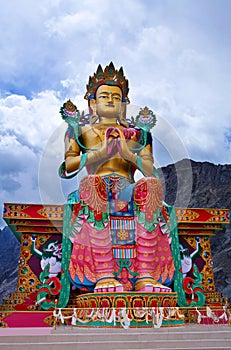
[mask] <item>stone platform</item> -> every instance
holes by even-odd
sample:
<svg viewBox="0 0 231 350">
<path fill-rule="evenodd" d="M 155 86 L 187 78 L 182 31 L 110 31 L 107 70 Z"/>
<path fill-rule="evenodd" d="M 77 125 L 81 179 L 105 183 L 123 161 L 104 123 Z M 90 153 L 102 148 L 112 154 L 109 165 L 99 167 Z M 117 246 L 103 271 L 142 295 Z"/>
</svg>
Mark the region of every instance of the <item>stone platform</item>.
<svg viewBox="0 0 231 350">
<path fill-rule="evenodd" d="M 109 350 L 120 350 L 125 349 L 130 350 L 134 349 L 159 350 L 177 349 L 186 350 L 206 350 L 231 349 L 231 330 L 230 326 L 211 326 L 187 325 L 179 328 L 144 329 L 136 328 L 126 330 L 115 328 L 111 329 L 93 328 L 86 328 L 58 327 L 55 331 L 51 329 L 48 331 L 44 329 L 31 329 L 26 328 L 22 329 L 0 329 L 0 346 L 1 350 L 64 350 Z"/>
</svg>

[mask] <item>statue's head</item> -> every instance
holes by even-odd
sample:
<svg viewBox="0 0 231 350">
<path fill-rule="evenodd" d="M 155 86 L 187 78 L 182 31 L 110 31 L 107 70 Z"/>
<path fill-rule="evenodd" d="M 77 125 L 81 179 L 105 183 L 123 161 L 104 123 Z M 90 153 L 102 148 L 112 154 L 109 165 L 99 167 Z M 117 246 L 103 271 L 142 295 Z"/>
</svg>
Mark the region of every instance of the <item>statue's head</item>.
<svg viewBox="0 0 231 350">
<path fill-rule="evenodd" d="M 128 85 L 128 80 L 125 78 L 122 67 L 118 70 L 115 69 L 112 62 L 103 70 L 100 64 L 98 67 L 96 73 L 91 77 L 89 77 L 89 81 L 86 87 L 87 91 L 84 98 L 88 100 L 90 111 L 92 115 L 91 122 L 93 123 L 102 115 L 108 117 L 112 116 L 116 113 L 120 123 L 127 126 L 126 119 L 126 105 L 130 102 L 128 98 L 128 94 L 129 90 Z"/>
</svg>

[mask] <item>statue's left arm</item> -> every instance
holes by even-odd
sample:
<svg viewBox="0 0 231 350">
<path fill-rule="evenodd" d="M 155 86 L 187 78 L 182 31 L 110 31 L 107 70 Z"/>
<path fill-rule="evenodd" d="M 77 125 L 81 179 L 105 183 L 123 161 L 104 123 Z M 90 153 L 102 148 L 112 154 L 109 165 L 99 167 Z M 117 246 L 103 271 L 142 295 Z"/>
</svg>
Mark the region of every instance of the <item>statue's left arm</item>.
<svg viewBox="0 0 231 350">
<path fill-rule="evenodd" d="M 129 148 L 129 142 L 126 141 L 125 137 L 121 133 L 121 147 L 120 154 L 124 159 L 133 163 L 138 169 L 142 171 L 145 176 L 153 176 L 153 164 L 154 162 L 152 152 L 152 141 L 151 134 L 149 134 L 146 145 L 141 150 L 136 152 L 136 153 Z"/>
<path fill-rule="evenodd" d="M 136 164 L 141 166 L 142 168 L 142 172 L 143 172 L 145 176 L 153 176 L 153 167 L 154 161 L 152 153 L 152 146 L 149 144 L 147 144 L 136 156 Z M 138 157 L 140 157 L 140 161 L 139 159 Z"/>
</svg>

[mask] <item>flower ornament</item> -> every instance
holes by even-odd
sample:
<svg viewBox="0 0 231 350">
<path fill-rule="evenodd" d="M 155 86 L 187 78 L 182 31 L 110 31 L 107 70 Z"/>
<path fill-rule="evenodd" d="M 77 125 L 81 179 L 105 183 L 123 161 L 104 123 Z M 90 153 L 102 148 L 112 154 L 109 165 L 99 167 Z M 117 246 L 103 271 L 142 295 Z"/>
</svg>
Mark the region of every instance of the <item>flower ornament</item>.
<svg viewBox="0 0 231 350">
<path fill-rule="evenodd" d="M 80 114 L 77 108 L 72 102 L 73 101 L 69 100 L 68 101 L 64 103 L 62 107 L 60 108 L 60 112 L 63 120 L 67 122 L 68 124 L 72 124 L 73 122 L 77 123 L 79 122 Z"/>
<path fill-rule="evenodd" d="M 153 112 L 147 107 L 142 108 L 139 113 L 136 117 L 136 126 L 140 128 L 146 130 L 144 131 L 149 131 L 151 128 L 155 126 L 156 122 L 156 117 Z"/>
</svg>

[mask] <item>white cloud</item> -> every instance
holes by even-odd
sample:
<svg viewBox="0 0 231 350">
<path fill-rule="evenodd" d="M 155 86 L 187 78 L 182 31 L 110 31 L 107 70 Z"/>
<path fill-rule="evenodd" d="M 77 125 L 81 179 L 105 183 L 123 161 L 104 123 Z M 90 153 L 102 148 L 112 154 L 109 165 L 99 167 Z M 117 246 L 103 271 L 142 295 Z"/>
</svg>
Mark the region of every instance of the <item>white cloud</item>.
<svg viewBox="0 0 231 350">
<path fill-rule="evenodd" d="M 56 95 L 53 91 L 45 91 L 33 97 L 30 101 L 25 96 L 11 95 L 0 99 L 0 113 L 1 117 L 0 132 L 0 144 L 1 172 L 0 176 L 1 182 L 1 195 L 2 201 L 9 202 L 26 201 L 24 202 L 39 200 L 38 183 L 38 173 L 40 157 L 48 138 L 53 131 L 61 122 L 59 115 L 59 108 L 61 103 Z M 11 183 L 11 189 L 9 186 Z"/>
<path fill-rule="evenodd" d="M 177 35 L 171 30 L 165 26 L 158 25 L 153 27 L 144 28 L 139 35 L 138 40 L 139 40 L 138 49 L 139 52 L 148 59 L 157 60 L 155 59 L 161 60 L 165 60 L 169 58 L 172 53 L 173 53 L 177 46 Z"/>
<path fill-rule="evenodd" d="M 57 111 L 60 104 L 56 93 L 52 91 L 43 91 L 29 100 L 25 96 L 19 95 L 10 95 L 5 98 L 0 99 L 1 127 L 5 132 L 12 133 L 23 142 L 24 142 L 30 147 L 37 147 L 38 149 L 42 149 L 44 143 L 54 127 L 59 121 L 57 114 Z"/>
<path fill-rule="evenodd" d="M 62 141 L 54 142 L 52 138 L 60 126 L 59 108 L 67 98 L 71 98 L 79 109 L 85 109 L 87 105 L 83 98 L 88 76 L 94 72 L 99 62 L 103 67 L 112 60 L 116 66 L 123 66 L 130 83 L 130 103 L 143 107 L 147 105 L 156 112 L 159 118 L 169 124 L 171 130 L 164 131 L 159 123 L 154 132 L 158 132 L 168 155 L 158 154 L 156 158 L 159 164 L 166 164 L 170 158 L 178 160 L 181 156 L 178 150 L 179 141 L 191 158 L 200 161 L 206 160 L 217 163 L 230 163 L 230 75 L 230 29 L 228 15 L 231 6 L 218 6 L 208 1 L 180 1 L 170 2 L 142 0 L 135 0 L 110 2 L 106 0 L 87 0 L 80 2 L 73 0 L 42 0 L 38 2 L 12 0 L 1 5 L 0 29 L 3 34 L 0 40 L 0 144 L 4 167 L 2 173 L 3 201 L 38 200 L 37 178 L 39 171 L 40 158 L 47 148 L 47 142 L 52 139 L 53 150 L 63 146 Z M 53 160 L 54 173 L 62 156 L 63 148 Z M 173 136 L 179 136 L 180 140 L 172 142 Z"/>
<path fill-rule="evenodd" d="M 67 38 L 71 36 L 75 33 L 83 33 L 90 30 L 96 26 L 97 20 L 96 13 L 90 10 L 84 10 L 70 14 L 61 15 L 57 17 L 53 17 L 46 22 L 47 32 L 49 36 L 57 35 L 63 38 Z"/>
</svg>

